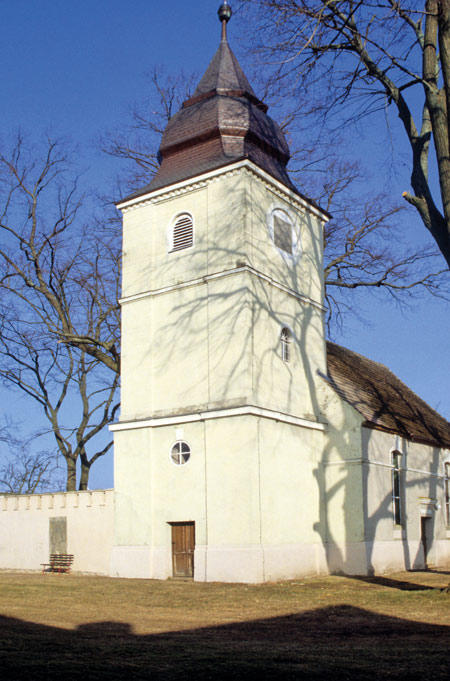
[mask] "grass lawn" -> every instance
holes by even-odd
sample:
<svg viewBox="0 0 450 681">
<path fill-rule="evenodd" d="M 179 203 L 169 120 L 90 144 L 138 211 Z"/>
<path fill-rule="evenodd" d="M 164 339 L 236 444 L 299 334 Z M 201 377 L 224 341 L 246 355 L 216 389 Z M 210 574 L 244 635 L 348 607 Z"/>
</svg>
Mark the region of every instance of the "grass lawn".
<svg viewBox="0 0 450 681">
<path fill-rule="evenodd" d="M 258 586 L 211 584 L 171 581 L 124 580 L 73 575 L 4 573 L 0 574 L 0 679 L 56 680 L 177 679 L 213 680 L 261 677 L 265 679 L 401 679 L 431 681 L 450 679 L 450 595 L 441 590 L 450 580 L 449 573 L 404 573 L 371 579 L 338 577 L 314 578 Z"/>
</svg>

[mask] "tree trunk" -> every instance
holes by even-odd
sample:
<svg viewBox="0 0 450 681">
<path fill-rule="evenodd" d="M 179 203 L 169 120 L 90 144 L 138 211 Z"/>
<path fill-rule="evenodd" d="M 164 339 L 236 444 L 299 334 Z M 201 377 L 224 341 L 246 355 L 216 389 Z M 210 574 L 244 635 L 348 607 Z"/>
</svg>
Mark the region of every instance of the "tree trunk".
<svg viewBox="0 0 450 681">
<path fill-rule="evenodd" d="M 440 23 L 438 19 L 440 4 L 437 0 L 427 0 L 426 9 L 425 40 L 423 54 L 423 72 L 425 84 L 425 95 L 431 121 L 434 145 L 436 154 L 440 187 L 444 213 L 444 220 L 431 220 L 430 230 L 447 262 L 450 266 L 450 176 L 449 137 L 447 111 L 447 102 L 445 90 L 440 90 L 438 82 L 439 67 L 437 51 L 438 33 L 440 46 L 444 46 L 444 68 L 449 38 L 449 23 L 441 13 Z"/>
<path fill-rule="evenodd" d="M 81 474 L 79 486 L 79 491 L 83 491 L 88 489 L 88 483 L 90 471 L 90 465 L 88 462 L 81 460 Z"/>
<path fill-rule="evenodd" d="M 439 53 L 442 76 L 443 76 L 445 94 L 446 98 L 448 133 L 448 138 L 450 141 L 450 121 L 449 117 L 450 111 L 450 6 L 447 0 L 440 0 L 439 6 L 438 25 L 439 47 Z"/>
<path fill-rule="evenodd" d="M 70 458 L 66 458 L 67 468 L 67 473 L 66 490 L 67 492 L 76 491 L 76 461 Z"/>
</svg>

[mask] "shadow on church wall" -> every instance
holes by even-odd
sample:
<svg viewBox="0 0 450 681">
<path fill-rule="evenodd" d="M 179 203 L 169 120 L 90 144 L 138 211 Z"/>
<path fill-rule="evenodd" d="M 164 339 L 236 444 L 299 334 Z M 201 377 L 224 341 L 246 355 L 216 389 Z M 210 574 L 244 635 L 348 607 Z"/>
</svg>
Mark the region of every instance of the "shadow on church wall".
<svg viewBox="0 0 450 681">
<path fill-rule="evenodd" d="M 147 360 L 151 366 L 155 384 L 164 378 L 171 366 L 180 366 L 179 379 L 172 397 L 170 385 L 163 396 L 159 390 L 153 397 L 152 414 L 182 411 L 187 412 L 228 406 L 245 398 L 247 403 L 274 408 L 300 416 L 315 419 L 319 417 L 320 411 L 315 390 L 318 355 L 324 356 L 319 337 L 322 333 L 322 324 L 308 302 L 296 301 L 286 293 L 286 304 L 280 304 L 280 291 L 247 272 L 171 293 L 173 305 L 155 316 L 162 318 L 148 347 Z M 268 205 L 251 204 L 251 230 L 257 233 L 249 245 L 246 218 L 243 214 L 243 191 L 237 178 L 234 191 L 224 193 L 228 213 L 218 215 L 219 225 L 208 215 L 208 233 L 201 216 L 195 216 L 196 242 L 191 252 L 166 253 L 161 247 L 155 263 L 149 263 L 145 275 L 150 281 L 153 266 L 163 272 L 166 261 L 172 265 L 178 259 L 180 268 L 172 283 L 176 285 L 176 276 L 184 281 L 194 278 L 196 268 L 200 275 L 220 273 L 227 269 L 245 266 L 253 267 L 292 290 L 308 296 L 315 284 L 316 302 L 320 304 L 321 274 L 318 269 L 321 246 L 311 217 L 306 212 L 301 221 L 302 238 L 307 245 L 291 262 L 282 257 L 270 238 L 267 222 Z M 283 363 L 280 356 L 279 337 L 284 325 L 291 329 L 295 346 L 292 364 Z M 197 263 L 192 273 L 185 275 L 191 259 Z M 299 393 L 304 403 L 299 413 Z M 237 231 L 232 227 L 238 220 L 241 225 Z M 316 336 L 318 342 L 311 347 Z"/>
<path fill-rule="evenodd" d="M 279 291 L 247 271 L 224 279 L 205 282 L 170 294 L 172 303 L 165 315 L 154 315 L 163 320 L 148 346 L 148 361 L 156 384 L 173 366 L 178 367 L 177 379 L 163 391 L 155 392 L 152 406 L 153 416 L 192 412 L 247 404 L 269 408 L 313 421 L 324 420 L 317 392 L 318 369 L 325 371 L 324 323 L 318 320 L 320 314 L 312 304 L 287 296 L 280 304 Z M 165 244 L 159 255 L 158 267 L 163 269 L 165 261 L 179 259 L 181 280 L 186 281 L 183 265 L 193 258 L 204 267 L 204 274 L 220 273 L 231 267 L 253 267 L 300 294 L 308 295 L 323 288 L 320 266 L 322 261 L 321 246 L 311 217 L 307 212 L 302 218 L 302 249 L 296 266 L 287 263 L 270 240 L 267 221 L 268 202 L 251 202 L 251 240 L 246 233 L 249 220 L 243 216 L 243 191 L 237 178 L 234 192 L 225 184 L 222 198 L 228 212 L 217 214 L 218 226 L 209 214 L 203 217 L 211 222 L 206 233 L 200 219 L 196 219 L 196 242 L 191 252 L 168 254 Z M 375 511 L 370 512 L 367 503 L 369 492 L 367 462 L 359 466 L 359 474 L 349 470 L 329 486 L 324 476 L 324 468 L 330 455 L 344 464 L 348 449 L 357 440 L 359 459 L 362 451 L 360 426 L 351 433 L 345 421 L 341 429 L 334 429 L 334 440 L 317 453 L 318 465 L 313 472 L 316 481 L 318 505 L 306 520 L 319 536 L 330 571 L 355 572 L 342 546 L 366 542 L 367 552 L 365 562 L 369 573 L 373 571 L 372 544 L 383 521 L 392 519 L 392 492 L 388 483 L 380 498 Z M 436 497 L 437 478 L 432 475 L 405 481 L 403 495 L 415 488 L 432 498 Z M 284 363 L 280 356 L 279 337 L 282 326 L 287 326 L 292 330 L 295 361 Z M 410 526 L 407 522 L 401 542 L 406 568 L 423 567 L 420 546 L 415 556 L 410 556 L 409 534 Z M 343 498 L 342 509 L 343 519 L 340 536 L 334 536 L 336 524 L 330 510 L 339 495 Z M 437 470 L 439 451 L 434 450 L 432 470 Z M 151 279 L 153 264 L 149 263 L 146 275 Z M 238 220 L 242 234 L 233 227 Z M 433 535 L 435 516 L 431 519 Z"/>
<path fill-rule="evenodd" d="M 365 556 L 357 555 L 361 568 L 360 572 L 370 576 L 380 571 L 380 565 L 398 569 L 415 570 L 426 569 L 433 561 L 435 539 L 444 537 L 444 527 L 439 503 L 442 495 L 442 452 L 438 447 L 424 446 L 410 442 L 404 438 L 364 428 L 361 434 L 360 463 L 346 461 L 342 453 L 349 452 L 352 446 L 349 425 L 345 420 L 341 429 L 333 429 L 333 438 L 324 449 L 321 461 L 314 472 L 322 502 L 320 506 L 320 520 L 314 525 L 324 548 L 327 565 L 331 573 L 355 574 L 355 554 L 352 558 L 352 543 L 364 542 Z M 402 526 L 394 526 L 393 501 L 390 454 L 393 448 L 403 453 L 401 477 L 400 499 L 402 512 Z M 343 499 L 342 510 L 344 537 L 335 535 L 336 522 L 333 516 L 333 503 L 339 496 Z M 337 463 L 341 462 L 341 476 L 330 487 L 326 480 L 326 467 L 331 457 Z M 421 500 L 432 500 L 431 509 L 427 518 L 427 547 L 423 542 L 421 525 L 423 516 Z M 402 557 L 402 566 L 396 561 L 395 552 Z M 375 438 L 375 446 L 372 451 L 369 442 L 371 438 Z M 358 528 L 355 521 L 358 517 L 362 520 Z M 380 551 L 384 553 L 384 565 Z"/>
</svg>

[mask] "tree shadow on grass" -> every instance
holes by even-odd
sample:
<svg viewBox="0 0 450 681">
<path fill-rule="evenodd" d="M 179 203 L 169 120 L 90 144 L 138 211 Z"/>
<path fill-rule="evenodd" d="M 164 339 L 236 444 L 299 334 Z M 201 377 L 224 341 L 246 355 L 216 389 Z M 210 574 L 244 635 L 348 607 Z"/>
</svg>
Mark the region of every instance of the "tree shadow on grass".
<svg viewBox="0 0 450 681">
<path fill-rule="evenodd" d="M 398 589 L 404 591 L 428 591 L 436 590 L 436 587 L 428 585 L 419 584 L 383 576 L 368 576 L 362 575 L 360 576 L 352 576 L 349 578 L 368 583 Z"/>
<path fill-rule="evenodd" d="M 378 614 L 350 606 L 340 605 L 290 615 L 210 627 L 147 635 L 136 635 L 128 623 L 114 622 L 89 623 L 70 630 L 1 617 L 0 663 L 5 680 L 27 679 L 53 681 L 57 679 L 112 681 L 125 679 L 179 680 L 193 677 L 197 681 L 252 678 L 258 675 L 270 679 L 318 679 L 327 678 L 339 681 L 350 679 L 407 679 L 413 681 L 429 677 L 436 681 L 448 678 L 448 646 L 450 642 L 450 627 L 433 625 Z"/>
<path fill-rule="evenodd" d="M 450 571 L 449 571 L 427 567 L 428 568 L 411 569 L 407 571 L 409 572 L 428 573 L 444 575 L 450 575 Z"/>
</svg>

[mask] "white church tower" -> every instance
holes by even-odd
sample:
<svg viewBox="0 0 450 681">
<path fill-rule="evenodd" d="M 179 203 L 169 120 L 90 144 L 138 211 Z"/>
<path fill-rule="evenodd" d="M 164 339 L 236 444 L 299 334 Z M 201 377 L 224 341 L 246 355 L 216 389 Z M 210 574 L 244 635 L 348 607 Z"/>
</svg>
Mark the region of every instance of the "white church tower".
<svg viewBox="0 0 450 681">
<path fill-rule="evenodd" d="M 116 576 L 159 578 L 183 576 L 202 581 L 236 581 L 259 582 L 316 570 L 318 538 L 313 526 L 320 516 L 318 485 L 313 483 L 324 441 L 324 426 L 316 396 L 318 372 L 326 373 L 323 319 L 322 231 L 327 215 L 293 187 L 286 170 L 290 150 L 279 127 L 267 114 L 267 106 L 257 98 L 229 46 L 226 33 L 232 9 L 225 1 L 218 11 L 223 30 L 220 45 L 196 91 L 167 125 L 160 148 L 161 167 L 150 184 L 118 205 L 123 214 L 122 361 L 122 405 L 120 422 L 113 427 L 115 442 L 115 540 L 111 573 Z"/>
</svg>

